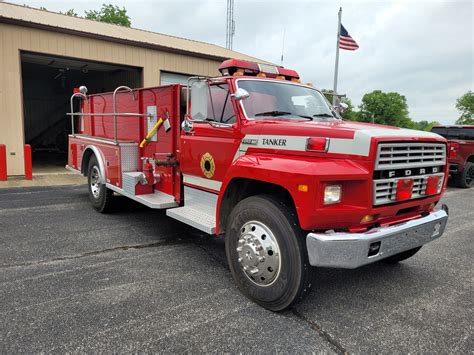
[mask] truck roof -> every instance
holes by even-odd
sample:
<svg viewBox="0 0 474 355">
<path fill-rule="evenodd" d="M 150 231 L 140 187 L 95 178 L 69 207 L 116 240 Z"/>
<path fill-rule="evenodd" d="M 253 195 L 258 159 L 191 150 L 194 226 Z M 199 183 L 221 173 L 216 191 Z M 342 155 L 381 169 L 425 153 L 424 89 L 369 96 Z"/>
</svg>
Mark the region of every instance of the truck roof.
<svg viewBox="0 0 474 355">
<path fill-rule="evenodd" d="M 433 128 L 472 128 L 470 129 L 474 128 L 474 125 L 437 125 L 432 127 Z"/>
</svg>

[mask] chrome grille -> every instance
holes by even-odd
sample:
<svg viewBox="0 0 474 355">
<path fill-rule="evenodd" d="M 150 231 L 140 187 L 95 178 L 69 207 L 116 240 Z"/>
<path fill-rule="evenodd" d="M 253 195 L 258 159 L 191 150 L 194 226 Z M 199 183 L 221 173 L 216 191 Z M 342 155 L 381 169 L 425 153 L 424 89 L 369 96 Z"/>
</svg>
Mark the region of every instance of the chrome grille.
<svg viewBox="0 0 474 355">
<path fill-rule="evenodd" d="M 386 179 L 374 180 L 373 188 L 374 205 L 379 205 L 392 203 L 396 202 L 397 182 L 402 179 L 406 179 L 406 176 L 401 178 Z M 432 174 L 412 177 L 414 184 L 412 192 L 412 199 L 420 198 L 425 196 L 427 180 L 429 176 L 441 176 L 442 183 L 444 183 L 444 173 L 439 173 L 435 174 Z"/>
<path fill-rule="evenodd" d="M 433 143 L 418 142 L 414 143 L 380 143 L 378 146 L 375 170 L 402 169 L 406 169 L 408 168 L 445 165 L 446 161 L 446 145 L 441 143 Z"/>
<path fill-rule="evenodd" d="M 446 145 L 442 143 L 426 142 L 388 142 L 378 144 L 375 166 L 373 186 L 373 205 L 382 205 L 396 202 L 397 182 L 402 179 L 412 179 L 414 182 L 411 199 L 421 198 L 426 196 L 426 184 L 429 176 L 441 176 L 441 181 L 444 182 L 444 175 L 442 166 L 446 165 Z"/>
</svg>

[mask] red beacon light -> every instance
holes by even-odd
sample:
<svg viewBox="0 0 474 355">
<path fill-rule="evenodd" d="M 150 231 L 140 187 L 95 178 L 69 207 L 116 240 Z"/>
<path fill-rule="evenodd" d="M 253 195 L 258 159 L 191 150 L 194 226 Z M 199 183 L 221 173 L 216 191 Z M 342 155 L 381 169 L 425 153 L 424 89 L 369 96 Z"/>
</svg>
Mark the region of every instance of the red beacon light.
<svg viewBox="0 0 474 355">
<path fill-rule="evenodd" d="M 299 74 L 296 71 L 272 65 L 253 62 L 235 59 L 230 59 L 225 61 L 219 66 L 219 70 L 223 76 L 241 76 L 245 75 L 250 76 L 273 78 L 292 81 L 296 82 L 300 82 Z"/>
</svg>

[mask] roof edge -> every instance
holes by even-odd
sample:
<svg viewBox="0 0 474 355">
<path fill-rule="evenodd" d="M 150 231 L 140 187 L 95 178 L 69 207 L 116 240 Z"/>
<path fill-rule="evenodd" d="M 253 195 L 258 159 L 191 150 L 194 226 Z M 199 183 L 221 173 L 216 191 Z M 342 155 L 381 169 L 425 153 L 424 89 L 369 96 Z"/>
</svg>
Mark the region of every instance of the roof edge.
<svg viewBox="0 0 474 355">
<path fill-rule="evenodd" d="M 180 49 L 161 45 L 129 40 L 105 35 L 101 35 L 88 32 L 69 29 L 62 27 L 57 27 L 23 20 L 8 18 L 0 15 L 0 23 L 4 23 L 14 25 L 39 29 L 49 31 L 57 32 L 57 29 L 61 29 L 61 33 L 100 40 L 105 40 L 116 43 L 132 45 L 138 47 L 159 50 L 172 53 L 189 55 L 200 58 L 217 60 L 222 61 L 231 58 L 226 57 Z M 261 63 L 265 63 L 263 60 Z"/>
</svg>

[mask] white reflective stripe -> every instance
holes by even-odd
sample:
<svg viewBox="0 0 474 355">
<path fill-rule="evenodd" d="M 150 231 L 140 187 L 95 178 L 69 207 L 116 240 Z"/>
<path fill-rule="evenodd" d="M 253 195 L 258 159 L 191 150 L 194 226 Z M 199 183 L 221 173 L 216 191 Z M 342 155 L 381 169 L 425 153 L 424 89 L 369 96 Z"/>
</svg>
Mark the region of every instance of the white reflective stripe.
<svg viewBox="0 0 474 355">
<path fill-rule="evenodd" d="M 268 135 L 246 135 L 243 139 L 234 157 L 233 161 L 245 154 L 248 148 L 263 148 L 277 150 L 285 150 L 302 151 L 306 151 L 306 146 L 308 137 L 302 136 L 290 136 Z M 268 144 L 269 142 L 264 143 L 264 139 L 271 141 L 275 143 L 284 143 L 284 145 L 272 144 Z M 258 143 L 254 144 L 246 144 L 242 142 L 254 140 Z"/>
<path fill-rule="evenodd" d="M 183 182 L 186 183 L 196 186 L 202 187 L 213 190 L 218 191 L 220 191 L 222 185 L 221 181 L 212 180 L 192 175 L 183 174 Z"/>
<path fill-rule="evenodd" d="M 362 156 L 369 156 L 371 136 L 364 134 L 358 134 L 362 131 L 356 131 L 353 139 L 330 138 L 330 140 L 328 152 L 335 154 L 348 154 Z"/>
<path fill-rule="evenodd" d="M 353 138 L 330 138 L 328 153 L 356 155 L 361 156 L 369 156 L 371 139 L 375 137 L 405 137 L 428 138 L 441 138 L 436 134 L 429 132 L 406 129 L 399 129 L 376 128 L 370 129 L 355 130 Z M 306 151 L 307 139 L 311 136 L 292 136 L 270 135 L 246 135 L 241 142 L 249 142 L 253 140 L 258 142 L 255 144 L 249 144 L 241 143 L 235 154 L 233 161 L 246 153 L 248 148 L 260 148 L 276 150 Z M 264 139 L 266 139 L 267 144 L 264 144 Z"/>
</svg>

